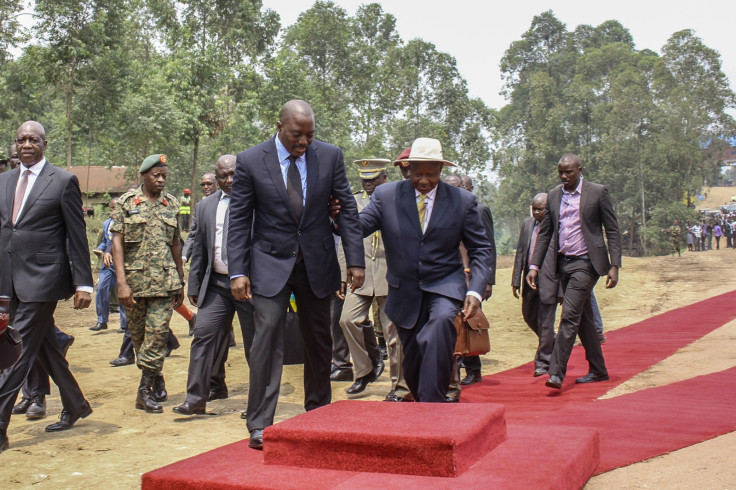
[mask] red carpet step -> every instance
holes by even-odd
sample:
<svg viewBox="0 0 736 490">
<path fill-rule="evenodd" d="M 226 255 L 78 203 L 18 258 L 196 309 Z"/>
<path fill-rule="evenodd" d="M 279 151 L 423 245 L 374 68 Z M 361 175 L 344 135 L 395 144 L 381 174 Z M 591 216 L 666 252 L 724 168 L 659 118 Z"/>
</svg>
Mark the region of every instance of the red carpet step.
<svg viewBox="0 0 736 490">
<path fill-rule="evenodd" d="M 343 400 L 268 427 L 264 432 L 264 463 L 270 464 L 341 470 L 449 477 L 461 474 L 480 458 L 506 440 L 506 426 L 503 406 L 498 404 L 456 404 L 390 403 Z"/>
<path fill-rule="evenodd" d="M 492 451 L 485 454 L 464 472 L 456 477 L 425 476 L 374 472 L 379 468 L 373 468 L 371 472 L 362 472 L 307 468 L 283 465 L 263 464 L 264 453 L 247 448 L 247 440 L 225 446 L 144 474 L 142 480 L 142 489 L 202 490 L 265 489 L 343 489 L 348 490 L 385 488 L 425 490 L 443 488 L 484 489 L 492 488 L 525 490 L 535 488 L 568 490 L 581 489 L 592 475 L 599 463 L 597 431 L 583 428 L 549 427 L 516 425 L 507 427 L 507 440 Z M 407 425 L 406 432 L 410 432 L 421 422 L 405 417 L 401 418 Z M 362 402 L 385 406 L 400 405 L 381 402 Z M 439 412 L 449 405 L 429 405 Z M 317 453 L 312 455 L 313 460 L 322 459 L 323 455 Z M 412 404 L 399 404 L 406 408 Z"/>
</svg>

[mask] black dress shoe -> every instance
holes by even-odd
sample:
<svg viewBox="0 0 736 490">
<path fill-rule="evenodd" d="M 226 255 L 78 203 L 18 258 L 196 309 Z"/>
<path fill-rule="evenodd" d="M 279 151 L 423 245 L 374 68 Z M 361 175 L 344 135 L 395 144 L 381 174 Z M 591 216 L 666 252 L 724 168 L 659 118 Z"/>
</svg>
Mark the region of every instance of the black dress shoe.
<svg viewBox="0 0 736 490">
<path fill-rule="evenodd" d="M 205 415 L 205 408 L 197 408 L 185 401 L 184 403 L 179 406 L 177 406 L 172 409 L 175 413 L 183 415 Z"/>
<path fill-rule="evenodd" d="M 354 377 L 352 370 L 345 370 L 339 369 L 332 372 L 330 376 L 331 381 L 339 382 L 346 381 L 353 381 Z"/>
<path fill-rule="evenodd" d="M 561 389 L 562 387 L 562 381 L 560 377 L 556 375 L 551 375 L 549 379 L 546 381 L 545 385 L 548 387 L 557 389 Z"/>
<path fill-rule="evenodd" d="M 22 397 L 21 401 L 14 406 L 12 410 L 12 414 L 25 414 L 27 410 L 31 403 L 31 398 L 28 398 Z"/>
<path fill-rule="evenodd" d="M 380 358 L 375 364 L 369 376 L 371 376 L 370 382 L 372 382 L 378 380 L 383 372 L 385 368 L 385 363 Z"/>
<path fill-rule="evenodd" d="M 371 381 L 373 373 L 369 373 L 369 374 L 360 378 L 356 379 L 353 385 L 346 389 L 346 393 L 352 395 L 362 393 L 366 388 Z"/>
<path fill-rule="evenodd" d="M 45 428 L 46 432 L 54 432 L 67 430 L 71 429 L 80 418 L 85 418 L 91 414 L 92 410 L 86 399 L 76 412 L 72 413 L 64 409 L 61 413 L 59 422 L 50 425 Z"/>
<path fill-rule="evenodd" d="M 445 400 L 448 403 L 459 403 L 459 398 L 455 398 L 453 397 L 447 396 Z"/>
<path fill-rule="evenodd" d="M 548 374 L 548 369 L 542 368 L 536 368 L 533 375 L 535 376 L 533 377 L 538 377 L 543 375 Z"/>
<path fill-rule="evenodd" d="M 242 410 L 241 413 L 240 418 L 244 420 L 247 420 L 247 410 Z"/>
<path fill-rule="evenodd" d="M 111 306 L 109 310 L 110 313 L 120 313 L 119 307 L 115 307 Z"/>
<path fill-rule="evenodd" d="M 606 338 L 603 333 L 598 333 L 598 337 L 599 341 L 601 344 L 606 343 Z"/>
<path fill-rule="evenodd" d="M 589 383 L 603 381 L 608 381 L 609 379 L 608 373 L 604 375 L 600 375 L 593 373 L 589 373 L 584 376 L 576 379 L 576 383 Z"/>
<path fill-rule="evenodd" d="M 67 340 L 62 349 L 64 355 L 65 357 L 69 349 L 72 345 L 74 343 L 75 339 L 73 336 L 69 335 Z"/>
<path fill-rule="evenodd" d="M 109 327 L 108 326 L 106 322 L 99 322 L 94 326 L 89 328 L 89 330 L 94 331 L 98 331 L 105 330 Z"/>
<path fill-rule="evenodd" d="M 208 397 L 207 401 L 212 401 L 222 399 L 227 399 L 229 395 L 227 388 L 223 389 L 225 390 L 216 390 L 218 391 L 211 390 Z"/>
<path fill-rule="evenodd" d="M 27 419 L 34 420 L 40 419 L 46 416 L 46 403 L 44 395 L 36 395 L 31 397 L 31 403 L 26 412 Z"/>
<path fill-rule="evenodd" d="M 388 354 L 387 347 L 385 346 L 380 346 L 379 349 L 381 357 L 381 359 L 386 360 L 388 360 Z"/>
<path fill-rule="evenodd" d="M 254 449 L 263 450 L 263 429 L 254 429 L 250 434 L 249 447 Z"/>
<path fill-rule="evenodd" d="M 119 357 L 109 363 L 113 366 L 117 367 L 127 365 L 133 364 L 135 361 L 133 358 L 129 358 L 125 356 L 119 356 Z"/>
<path fill-rule="evenodd" d="M 466 375 L 466 377 L 459 383 L 462 385 L 469 385 L 482 381 L 482 378 L 480 374 L 476 374 L 470 373 Z"/>
</svg>

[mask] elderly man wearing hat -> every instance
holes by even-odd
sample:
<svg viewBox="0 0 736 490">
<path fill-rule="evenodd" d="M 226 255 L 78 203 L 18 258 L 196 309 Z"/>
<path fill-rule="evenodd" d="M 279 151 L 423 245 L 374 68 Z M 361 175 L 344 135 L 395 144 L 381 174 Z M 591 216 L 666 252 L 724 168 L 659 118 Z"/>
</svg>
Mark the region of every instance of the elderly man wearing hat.
<svg viewBox="0 0 736 490">
<path fill-rule="evenodd" d="M 143 182 L 142 186 L 121 196 L 112 216 L 113 246 L 113 260 L 117 265 L 118 296 L 121 305 L 125 306 L 128 317 L 128 326 L 137 356 L 137 364 L 142 373 L 135 406 L 150 413 L 161 413 L 163 409 L 159 403 L 166 400 L 167 396 L 162 371 L 170 329 L 169 324 L 173 310 L 181 305 L 183 300 L 184 273 L 181 258 L 181 243 L 178 222 L 178 203 L 172 195 L 163 192 L 168 172 L 166 155 L 155 154 L 146 158 L 139 169 Z"/>
<path fill-rule="evenodd" d="M 443 158 L 441 144 L 437 139 L 419 138 L 412 145 L 410 154 L 406 160 L 410 162 L 410 179 L 377 187 L 370 203 L 360 214 L 364 237 L 381 230 L 386 252 L 388 268 L 386 276 L 389 287 L 386 303 L 386 313 L 397 327 L 404 352 L 403 371 L 410 390 L 416 400 L 422 402 L 445 402 L 453 365 L 453 351 L 457 335 L 453 320 L 461 310 L 466 318 L 472 318 L 478 311 L 489 280 L 489 266 L 491 249 L 482 224 L 475 197 L 470 193 L 442 182 L 440 177 L 443 166 L 455 166 Z M 470 279 L 468 286 L 459 247 L 461 240 L 466 247 L 469 259 Z"/>
<path fill-rule="evenodd" d="M 368 321 L 371 306 L 375 301 L 378 306 L 380 320 L 383 327 L 389 354 L 392 386 L 390 393 L 386 396 L 386 401 L 402 401 L 409 392 L 401 370 L 401 365 L 403 358 L 401 345 L 396 328 L 385 312 L 386 297 L 388 293 L 386 253 L 379 230 L 364 239 L 365 261 L 366 265 L 364 284 L 353 292 L 346 292 L 340 323 L 349 347 L 354 367 L 355 383 L 347 389 L 347 394 L 357 394 L 363 392 L 369 383 L 377 380 L 384 368 L 376 343 L 374 330 Z M 386 182 L 386 166 L 391 163 L 389 159 L 363 159 L 352 162 L 358 166 L 364 192 L 355 194 L 358 210 L 362 211 L 368 205 L 375 190 Z M 338 257 L 344 274 L 344 254 L 340 253 Z M 343 288 L 347 280 L 343 276 Z"/>
</svg>

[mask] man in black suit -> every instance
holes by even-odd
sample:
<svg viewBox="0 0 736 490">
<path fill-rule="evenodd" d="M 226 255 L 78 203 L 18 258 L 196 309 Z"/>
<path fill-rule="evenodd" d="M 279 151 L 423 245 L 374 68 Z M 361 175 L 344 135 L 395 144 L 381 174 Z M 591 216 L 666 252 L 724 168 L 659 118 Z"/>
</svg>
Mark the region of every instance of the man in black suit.
<svg viewBox="0 0 736 490">
<path fill-rule="evenodd" d="M 411 166 L 409 180 L 381 185 L 373 193 L 370 204 L 360 213 L 364 236 L 381 230 L 386 253 L 388 292 L 385 309 L 387 315 L 396 324 L 404 351 L 403 367 L 406 381 L 415 400 L 421 402 L 445 402 L 453 367 L 453 352 L 457 335 L 453 320 L 462 309 L 466 318 L 472 318 L 478 311 L 489 281 L 490 246 L 481 222 L 474 194 L 439 181 L 443 165 L 454 165 L 443 159 L 440 141 L 428 138 L 418 138 L 412 145 L 408 160 Z M 467 249 L 470 273 L 469 288 L 460 251 L 461 241 Z M 342 230 L 344 216 L 337 214 L 337 222 Z"/>
<path fill-rule="evenodd" d="M 522 315 L 529 328 L 538 336 L 538 346 L 534 359 L 535 369 L 533 375 L 537 377 L 548 373 L 554 342 L 554 325 L 558 296 L 559 283 L 557 279 L 555 270 L 556 258 L 556 250 L 554 246 L 548 246 L 548 251 L 537 278 L 537 289 L 533 289 L 524 282 L 529 270 L 530 261 L 536 247 L 540 224 L 544 216 L 548 197 L 546 193 L 540 193 L 534 197 L 531 204 L 532 216 L 527 218 L 523 221 L 517 246 L 512 276 L 512 289 L 514 297 L 518 299 L 520 288 L 522 301 Z M 551 239 L 550 244 L 555 241 Z"/>
<path fill-rule="evenodd" d="M 174 412 L 184 415 L 204 414 L 206 402 L 227 397 L 228 393 L 224 378 L 224 372 L 218 373 L 228 354 L 229 335 L 234 315 L 238 314 L 244 341 L 245 355 L 248 361 L 254 332 L 253 319 L 253 305 L 248 301 L 240 301 L 233 299 L 228 272 L 227 237 L 228 233 L 227 220 L 236 159 L 235 155 L 224 155 L 217 160 L 215 174 L 220 189 L 200 202 L 195 209 L 196 234 L 192 244 L 191 264 L 188 285 L 188 296 L 191 304 L 198 307 L 197 323 L 191 348 L 186 401 L 181 405 L 173 408 Z M 211 377 L 220 373 L 223 379 L 217 378 L 218 387 L 212 386 Z"/>
<path fill-rule="evenodd" d="M 261 449 L 263 428 L 272 425 L 279 393 L 284 351 L 284 327 L 287 307 L 292 291 L 295 296 L 305 355 L 304 371 L 305 409 L 310 410 L 331 403 L 330 371 L 331 351 L 330 318 L 331 295 L 340 288 L 340 275 L 328 206 L 331 195 L 343 202 L 340 228 L 346 257 L 348 281 L 354 290 L 362 285 L 364 274 L 363 240 L 356 205 L 351 193 L 345 170 L 343 154 L 339 148 L 314 139 L 315 126 L 313 110 L 305 101 L 293 100 L 283 106 L 277 126 L 278 132 L 275 137 L 239 154 L 232 191 L 228 243 L 229 261 L 228 266 L 233 296 L 241 301 L 252 297 L 255 317 L 255 333 L 250 353 L 250 379 L 247 416 L 251 447 Z"/>
<path fill-rule="evenodd" d="M 600 276 L 606 276 L 606 288 L 614 288 L 618 281 L 618 272 L 621 265 L 621 238 L 611 199 L 606 187 L 583 179 L 581 162 L 577 155 L 565 153 L 558 164 L 558 173 L 562 184 L 549 191 L 544 217 L 540 225 L 537 242 L 526 281 L 533 289 L 537 288 L 538 271 L 546 259 L 547 249 L 551 241 L 557 255 L 555 267 L 564 294 L 562 315 L 550 363 L 548 387 L 561 389 L 576 336 L 579 334 L 589 365 L 589 373 L 575 380 L 577 384 L 609 380 L 608 373 L 595 327 L 590 298 L 591 292 Z M 602 235 L 605 227 L 606 242 Z"/>
<path fill-rule="evenodd" d="M 56 339 L 53 316 L 58 300 L 74 296 L 74 309 L 85 309 L 90 305 L 93 282 L 78 179 L 70 173 L 55 167 L 43 158 L 47 143 L 43 126 L 33 120 L 21 124 L 16 134 L 16 144 L 22 164 L 16 169 L 0 174 L 0 230 L 0 294 L 11 297 L 10 312 L 14 327 L 22 336 L 23 352 L 17 363 L 0 376 L 0 453 L 8 448 L 7 428 L 16 397 L 35 360 L 39 361 L 58 386 L 64 409 L 58 422 L 45 428 L 50 432 L 70 429 L 79 418 L 87 417 L 93 412 L 72 374 Z"/>
</svg>

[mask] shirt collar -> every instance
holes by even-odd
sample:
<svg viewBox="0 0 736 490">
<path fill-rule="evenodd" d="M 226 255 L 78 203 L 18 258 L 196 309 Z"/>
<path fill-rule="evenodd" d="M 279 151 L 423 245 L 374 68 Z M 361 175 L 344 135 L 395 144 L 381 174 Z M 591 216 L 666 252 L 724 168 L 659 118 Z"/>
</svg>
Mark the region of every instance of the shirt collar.
<svg viewBox="0 0 736 490">
<path fill-rule="evenodd" d="M 277 153 L 279 159 L 279 163 L 283 163 L 291 154 L 285 147 L 282 143 L 279 138 L 279 133 L 276 133 L 275 138 L 275 142 Z M 305 155 L 297 158 L 297 161 L 305 161 Z"/>
<path fill-rule="evenodd" d="M 431 200 L 433 200 L 436 194 L 439 184 L 436 186 L 426 194 L 427 198 Z M 421 193 L 416 189 L 414 189 L 415 191 L 415 197 L 417 198 L 419 197 Z"/>
<path fill-rule="evenodd" d="M 230 197 L 231 196 L 223 191 L 221 192 L 220 201 L 221 201 L 225 199 L 229 199 Z"/>
<path fill-rule="evenodd" d="M 572 195 L 577 194 L 575 193 L 580 194 L 583 183 L 583 179 L 582 174 L 579 180 L 579 182 L 575 190 L 571 192 L 568 192 L 563 185 L 562 191 L 563 189 L 563 194 Z"/>
<path fill-rule="evenodd" d="M 29 170 L 37 176 L 39 175 L 43 168 L 46 162 L 46 158 L 42 158 L 40 161 L 30 167 L 26 167 L 25 164 L 21 163 L 20 167 L 20 171 L 21 175 L 26 171 L 24 170 Z"/>
</svg>

